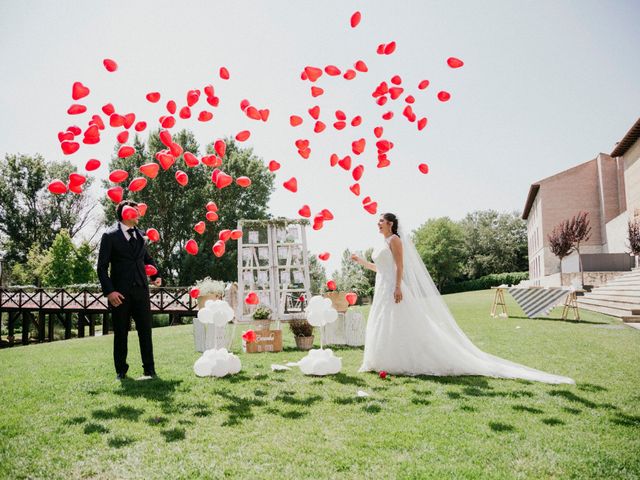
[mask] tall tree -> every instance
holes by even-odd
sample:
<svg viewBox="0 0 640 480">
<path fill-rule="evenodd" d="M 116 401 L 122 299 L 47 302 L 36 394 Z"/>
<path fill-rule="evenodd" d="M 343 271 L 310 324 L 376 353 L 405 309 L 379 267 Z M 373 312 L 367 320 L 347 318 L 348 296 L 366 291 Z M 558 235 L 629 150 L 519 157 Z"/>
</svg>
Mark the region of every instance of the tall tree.
<svg viewBox="0 0 640 480">
<path fill-rule="evenodd" d="M 43 282 L 44 286 L 53 287 L 63 287 L 74 283 L 74 262 L 76 254 L 75 248 L 70 236 L 66 230 L 61 230 L 56 236 L 49 251 L 50 257 L 50 262 L 45 272 Z"/>
<path fill-rule="evenodd" d="M 464 233 L 460 226 L 447 217 L 428 220 L 414 232 L 414 242 L 417 250 L 436 284 L 440 290 L 448 283 L 458 278 L 462 273 L 465 254 L 464 245 Z"/>
<path fill-rule="evenodd" d="M 464 234 L 465 261 L 463 270 L 466 276 L 471 279 L 478 278 L 488 274 L 528 270 L 528 249 L 526 224 L 516 212 L 506 213 L 500 213 L 494 210 L 473 211 L 459 222 Z"/>
<path fill-rule="evenodd" d="M 56 177 L 65 180 L 75 168 L 67 161 L 46 163 L 40 155 L 31 156 L 18 154 L 5 156 L 4 160 L 0 161 L 0 243 L 5 252 L 6 261 L 10 264 L 26 261 L 31 246 L 38 244 L 44 249 L 49 249 L 56 235 L 62 229 L 66 229 L 72 238 L 88 223 L 95 205 L 84 195 L 77 195 L 70 193 L 63 195 L 53 195 L 48 192 L 47 185 L 49 180 Z"/>
<path fill-rule="evenodd" d="M 128 192 L 126 198 L 148 204 L 147 214 L 140 220 L 140 228 L 154 227 L 160 232 L 160 242 L 150 245 L 150 252 L 158 264 L 168 284 L 190 285 L 207 276 L 226 281 L 235 280 L 237 276 L 237 249 L 235 241 L 227 241 L 225 255 L 219 258 L 213 255 L 212 249 L 220 230 L 236 228 L 239 218 L 267 219 L 267 205 L 273 189 L 274 176 L 266 167 L 263 161 L 248 148 L 240 148 L 232 139 L 226 139 L 226 152 L 221 169 L 232 177 L 247 176 L 252 179 L 252 185 L 245 189 L 235 184 L 218 190 L 211 180 L 212 168 L 202 164 L 192 168 L 187 167 L 182 156 L 166 171 L 162 171 L 140 192 Z M 124 169 L 131 177 L 140 176 L 138 169 L 142 164 L 154 162 L 155 153 L 165 149 L 157 131 L 150 134 L 146 145 L 137 135 L 134 141 L 135 154 L 126 159 L 112 158 L 110 169 Z M 198 156 L 200 148 L 191 132 L 184 130 L 173 135 L 173 141 L 182 146 L 184 150 Z M 212 223 L 205 220 L 206 203 L 213 200 L 218 206 L 218 220 Z M 109 200 L 105 198 L 104 203 L 107 224 L 115 223 L 115 207 Z M 193 257 L 185 252 L 184 246 L 191 237 L 198 242 L 199 254 Z M 189 180 L 186 186 L 179 186 L 174 175 L 179 169 L 187 173 Z M 204 234 L 199 236 L 192 228 L 199 221 L 205 221 L 206 227 Z M 214 148 L 210 144 L 205 150 L 211 154 Z"/>
<path fill-rule="evenodd" d="M 310 281 L 311 284 L 310 287 L 312 295 L 316 295 L 320 294 L 323 290 L 327 281 L 326 275 L 326 271 L 324 267 L 318 260 L 317 255 L 313 255 L 310 251 L 308 254 L 309 261 Z"/>
</svg>

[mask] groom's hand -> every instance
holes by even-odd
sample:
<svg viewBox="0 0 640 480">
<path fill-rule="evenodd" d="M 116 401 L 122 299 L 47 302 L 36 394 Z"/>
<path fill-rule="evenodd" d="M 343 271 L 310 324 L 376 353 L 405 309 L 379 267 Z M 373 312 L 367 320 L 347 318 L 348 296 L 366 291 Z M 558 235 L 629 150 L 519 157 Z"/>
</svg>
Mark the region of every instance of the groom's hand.
<svg viewBox="0 0 640 480">
<path fill-rule="evenodd" d="M 110 293 L 107 297 L 109 302 L 113 307 L 117 307 L 122 304 L 122 303 L 124 299 L 124 295 L 116 291 Z"/>
</svg>

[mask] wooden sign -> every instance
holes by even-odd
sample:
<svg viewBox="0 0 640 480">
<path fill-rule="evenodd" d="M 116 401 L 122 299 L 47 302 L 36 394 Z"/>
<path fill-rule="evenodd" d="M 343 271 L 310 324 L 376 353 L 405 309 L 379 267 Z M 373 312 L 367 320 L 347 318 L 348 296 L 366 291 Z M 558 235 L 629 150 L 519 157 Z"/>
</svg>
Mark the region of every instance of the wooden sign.
<svg viewBox="0 0 640 480">
<path fill-rule="evenodd" d="M 256 342 L 246 343 L 243 339 L 243 350 L 247 353 L 276 352 L 281 352 L 283 347 L 282 340 L 282 330 L 256 330 Z"/>
</svg>

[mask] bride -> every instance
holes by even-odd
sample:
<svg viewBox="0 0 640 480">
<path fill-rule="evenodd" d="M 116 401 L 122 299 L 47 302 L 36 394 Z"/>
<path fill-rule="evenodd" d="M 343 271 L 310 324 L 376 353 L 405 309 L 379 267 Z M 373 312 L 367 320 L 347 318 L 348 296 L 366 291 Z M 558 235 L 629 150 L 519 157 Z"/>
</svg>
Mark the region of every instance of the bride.
<svg viewBox="0 0 640 480">
<path fill-rule="evenodd" d="M 384 213 L 378 221 L 378 230 L 384 237 L 385 243 L 372 251 L 373 264 L 354 254 L 351 259 L 364 267 L 377 272 L 374 297 L 368 318 L 363 363 L 359 371 L 385 371 L 389 373 L 405 375 L 433 375 L 438 376 L 479 375 L 503 378 L 516 378 L 551 383 L 575 383 L 571 378 L 550 374 L 508 361 L 481 351 L 473 344 L 459 327 L 434 284 L 411 240 L 398 227 L 398 219 L 394 214 Z"/>
</svg>

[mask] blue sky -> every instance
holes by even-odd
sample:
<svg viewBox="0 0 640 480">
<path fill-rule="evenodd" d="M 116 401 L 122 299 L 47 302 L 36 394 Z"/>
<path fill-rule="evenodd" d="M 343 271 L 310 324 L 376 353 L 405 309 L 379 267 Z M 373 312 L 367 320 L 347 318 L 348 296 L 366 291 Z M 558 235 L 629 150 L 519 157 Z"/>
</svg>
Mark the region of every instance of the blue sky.
<svg viewBox="0 0 640 480">
<path fill-rule="evenodd" d="M 637 53 L 640 42 L 640 3 L 629 1 L 394 1 L 268 1 L 149 2 L 99 1 L 23 2 L 6 0 L 0 3 L 0 60 L 3 67 L 0 94 L 0 153 L 39 153 L 49 160 L 62 158 L 56 134 L 71 124 L 86 125 L 87 119 L 67 116 L 72 82 L 79 80 L 92 89 L 85 103 L 92 112 L 110 100 L 119 111 L 131 112 L 148 121 L 158 118 L 168 97 L 184 103 L 186 91 L 212 82 L 222 103 L 211 123 L 179 122 L 177 127 L 192 128 L 201 144 L 249 128 L 253 136 L 245 143 L 267 161 L 275 159 L 282 163 L 271 205 L 273 214 L 294 217 L 302 204 L 309 204 L 314 212 L 327 207 L 337 218 L 309 236 L 311 250 L 332 252 L 329 271 L 333 271 L 344 248 L 362 250 L 380 241 L 375 225 L 377 218 L 369 215 L 348 188 L 353 182 L 348 173 L 327 166 L 330 153 L 349 154 L 351 141 L 364 136 L 369 144 L 364 155 L 353 158 L 366 167 L 361 190 L 379 202 L 381 211 L 394 211 L 409 230 L 429 219 L 445 215 L 457 220 L 475 209 L 522 210 L 530 183 L 610 151 L 640 115 L 640 68 Z M 401 116 L 402 102 L 393 105 L 396 117 L 384 123 L 370 93 L 377 84 L 395 74 L 401 75 L 405 89 L 416 96 L 415 111 L 429 117 L 429 125 L 421 133 Z M 327 93 L 313 100 L 307 83 L 298 76 L 304 65 L 350 67 L 361 58 L 370 69 L 352 81 L 322 77 L 318 83 Z M 375 125 L 385 125 L 385 137 L 394 142 L 390 168 L 377 170 L 372 130 Z M 109 159 L 117 132 L 112 131 L 98 144 L 69 157 L 80 169 L 88 158 Z M 331 126 L 336 108 L 365 118 L 361 127 L 336 132 Z M 243 115 L 238 104 L 244 98 L 272 112 L 268 123 L 253 122 Z M 307 108 L 317 104 L 328 129 L 320 135 L 314 134 Z M 313 152 L 309 160 L 299 158 L 292 143 L 298 138 L 309 138 Z M 398 46 L 393 56 L 376 56 L 376 45 L 394 40 Z M 280 186 L 290 175 L 298 177 L 300 191 L 294 195 Z M 101 66 L 103 57 L 116 58 L 120 69 L 111 75 Z M 461 57 L 466 66 L 453 71 L 444 63 L 449 56 Z M 156 89 L 164 95 L 159 105 L 150 105 L 143 96 Z M 362 11 L 362 23 L 355 29 L 349 28 L 349 18 L 356 9 Z M 293 130 L 287 122 L 290 114 L 303 116 L 305 124 Z M 445 104 L 434 98 L 439 89 L 451 91 L 452 99 Z M 216 73 L 223 64 L 231 71 L 231 80 L 223 83 Z M 425 161 L 431 168 L 429 175 L 420 175 L 416 166 Z M 431 86 L 422 93 L 415 86 L 425 77 Z"/>
</svg>

